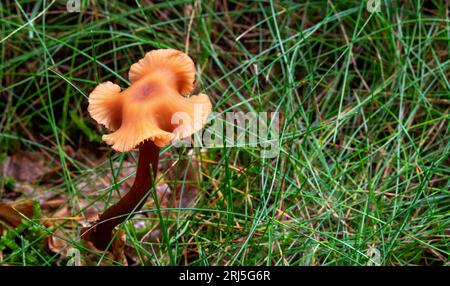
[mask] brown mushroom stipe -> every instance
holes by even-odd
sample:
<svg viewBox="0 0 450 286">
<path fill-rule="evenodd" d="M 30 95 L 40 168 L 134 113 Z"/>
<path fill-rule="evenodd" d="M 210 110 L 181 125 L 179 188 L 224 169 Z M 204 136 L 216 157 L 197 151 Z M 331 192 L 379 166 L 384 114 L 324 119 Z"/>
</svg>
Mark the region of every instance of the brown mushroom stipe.
<svg viewBox="0 0 450 286">
<path fill-rule="evenodd" d="M 92 118 L 114 132 L 103 136 L 102 139 L 116 151 L 125 152 L 139 146 L 139 158 L 135 181 L 128 193 L 116 204 L 107 209 L 92 228 L 84 235 L 84 239 L 92 242 L 98 249 L 105 250 L 111 241 L 114 228 L 128 217 L 131 212 L 140 210 L 152 187 L 152 183 L 156 177 L 160 148 L 168 145 L 175 139 L 182 139 L 198 131 L 203 127 L 212 108 L 208 95 L 201 94 L 187 98 L 182 96 L 192 92 L 195 75 L 195 66 L 190 57 L 179 51 L 172 49 L 162 49 L 149 52 L 139 62 L 132 65 L 129 72 L 129 78 L 132 84 L 126 89 L 121 92 L 119 86 L 107 81 L 99 85 L 90 93 L 88 110 Z M 154 176 L 153 181 L 150 174 Z"/>
</svg>

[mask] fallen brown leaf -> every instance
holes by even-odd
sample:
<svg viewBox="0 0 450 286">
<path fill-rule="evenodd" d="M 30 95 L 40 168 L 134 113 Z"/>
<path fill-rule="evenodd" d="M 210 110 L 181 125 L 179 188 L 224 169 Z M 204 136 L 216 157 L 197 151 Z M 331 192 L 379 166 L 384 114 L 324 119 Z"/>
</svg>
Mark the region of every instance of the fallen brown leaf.
<svg viewBox="0 0 450 286">
<path fill-rule="evenodd" d="M 62 229 L 58 228 L 56 228 L 53 232 L 53 233 L 49 238 L 48 236 L 47 243 L 48 247 L 51 251 L 55 253 L 62 254 L 67 250 L 69 244 L 68 244 L 67 240 L 70 240 L 70 238 Z"/>
<path fill-rule="evenodd" d="M 125 253 L 126 240 L 126 236 L 125 232 L 122 228 L 114 239 L 111 245 L 109 250 L 106 252 L 105 256 L 111 259 L 124 265 L 128 265 Z M 87 265 L 96 265 L 98 257 L 100 257 L 103 253 L 103 251 L 99 250 L 95 247 L 91 241 L 83 240 L 84 245 L 92 251 L 92 253 L 87 253 L 85 259 L 88 262 Z M 104 266 L 109 265 L 113 265 L 112 260 L 103 259 L 101 265 Z"/>
<path fill-rule="evenodd" d="M 56 225 L 51 236 L 47 238 L 47 245 L 49 250 L 60 255 L 60 260 L 70 257 L 73 253 L 74 248 L 71 242 L 77 239 L 79 239 L 73 235 L 73 229 L 63 229 L 61 225 Z M 128 265 L 125 253 L 126 237 L 125 233 L 122 229 L 117 235 L 105 255 L 108 259 L 103 259 L 101 265 L 112 265 L 112 260 L 116 261 L 124 265 Z M 76 266 L 91 265 L 97 265 L 98 258 L 103 255 L 103 251 L 98 250 L 90 241 L 81 240 L 82 244 L 91 251 L 83 253 L 82 257 L 78 257 L 76 260 Z M 79 256 L 81 254 L 77 251 Z"/>
<path fill-rule="evenodd" d="M 28 182 L 38 182 L 40 178 L 46 174 L 50 170 L 45 164 L 44 156 L 39 152 L 33 152 L 24 151 L 18 152 L 7 158 L 4 163 L 4 167 L 0 169 L 6 170 L 6 175 L 10 176 L 19 181 Z"/>
<path fill-rule="evenodd" d="M 34 200 L 27 200 L 25 201 L 21 201 L 12 203 L 8 203 L 0 202 L 0 221 L 1 221 L 8 226 L 14 228 L 20 225 L 24 217 L 31 219 L 33 215 L 34 204 Z M 4 230 L 4 225 L 0 223 L 0 235 Z"/>
</svg>

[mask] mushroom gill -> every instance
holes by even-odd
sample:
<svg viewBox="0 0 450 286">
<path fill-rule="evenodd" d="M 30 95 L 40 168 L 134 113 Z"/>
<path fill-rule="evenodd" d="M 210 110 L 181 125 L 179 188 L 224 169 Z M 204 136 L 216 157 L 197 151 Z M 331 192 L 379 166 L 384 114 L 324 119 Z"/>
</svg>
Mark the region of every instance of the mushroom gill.
<svg viewBox="0 0 450 286">
<path fill-rule="evenodd" d="M 152 51 L 146 54 L 144 58 L 131 66 L 129 77 L 132 84 L 120 93 L 120 87 L 110 82 L 103 83 L 96 87 L 89 97 L 89 111 L 92 117 L 99 123 L 104 125 L 113 132 L 103 136 L 103 140 L 115 150 L 121 152 L 128 152 L 146 140 L 151 140 L 159 147 L 167 146 L 172 140 L 185 138 L 198 131 L 203 127 L 212 108 L 208 95 L 202 94 L 189 97 L 182 96 L 192 92 L 195 75 L 195 67 L 190 57 L 179 51 L 170 49 Z"/>
</svg>

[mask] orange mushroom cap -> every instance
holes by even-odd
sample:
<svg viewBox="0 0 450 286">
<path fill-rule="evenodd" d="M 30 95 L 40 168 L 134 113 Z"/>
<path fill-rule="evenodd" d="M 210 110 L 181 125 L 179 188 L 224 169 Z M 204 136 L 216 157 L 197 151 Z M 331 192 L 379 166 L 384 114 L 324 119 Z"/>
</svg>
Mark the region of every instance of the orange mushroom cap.
<svg viewBox="0 0 450 286">
<path fill-rule="evenodd" d="M 203 128 L 208 116 L 211 112 L 212 106 L 209 98 L 205 93 L 188 97 L 181 96 L 192 92 L 195 75 L 195 66 L 190 57 L 179 51 L 172 49 L 162 49 L 148 52 L 143 59 L 132 65 L 129 72 L 129 78 L 132 84 L 122 92 L 119 86 L 110 82 L 101 83 L 90 93 L 88 110 L 92 118 L 113 132 L 101 138 L 116 151 L 125 152 L 130 150 L 147 140 L 151 140 L 159 147 L 167 146 L 172 140 L 185 138 Z"/>
</svg>

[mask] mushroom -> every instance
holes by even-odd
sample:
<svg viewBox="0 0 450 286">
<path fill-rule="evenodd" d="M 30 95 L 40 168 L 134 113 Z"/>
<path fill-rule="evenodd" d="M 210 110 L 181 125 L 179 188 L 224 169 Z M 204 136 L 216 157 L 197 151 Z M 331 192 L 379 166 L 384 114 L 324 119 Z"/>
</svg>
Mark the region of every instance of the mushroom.
<svg viewBox="0 0 450 286">
<path fill-rule="evenodd" d="M 171 49 L 160 49 L 148 52 L 141 60 L 131 66 L 129 73 L 131 84 L 128 88 L 122 91 L 119 86 L 110 82 L 101 83 L 90 93 L 88 111 L 92 118 L 113 132 L 101 138 L 114 149 L 119 152 L 127 152 L 139 146 L 139 157 L 135 180 L 131 188 L 126 195 L 100 215 L 99 219 L 86 235 L 85 239 L 92 242 L 98 249 L 105 250 L 112 239 L 112 233 L 115 227 L 126 219 L 130 213 L 139 211 L 142 207 L 156 177 L 160 148 L 165 147 L 175 140 L 181 140 L 202 129 L 213 107 L 207 94 L 184 97 L 192 92 L 195 75 L 195 67 L 191 57 L 177 50 Z"/>
</svg>

